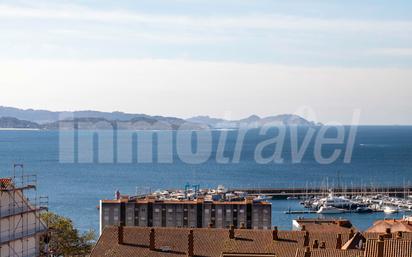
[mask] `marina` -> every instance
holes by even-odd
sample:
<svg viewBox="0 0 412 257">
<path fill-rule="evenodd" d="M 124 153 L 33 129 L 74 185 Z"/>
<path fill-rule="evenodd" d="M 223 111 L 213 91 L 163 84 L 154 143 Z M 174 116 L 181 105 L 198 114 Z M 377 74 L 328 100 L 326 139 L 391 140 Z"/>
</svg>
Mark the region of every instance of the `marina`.
<svg viewBox="0 0 412 257">
<path fill-rule="evenodd" d="M 410 215 L 412 211 L 412 197 L 410 197 L 408 188 L 403 190 L 402 197 L 396 197 L 391 194 L 373 193 L 386 191 L 382 188 L 373 188 L 363 187 L 364 191 L 370 193 L 353 195 L 347 193 L 333 188 L 318 190 L 318 194 L 301 196 L 289 196 L 285 198 L 274 197 L 269 194 L 262 194 L 266 189 L 256 189 L 250 195 L 251 190 L 233 189 L 228 189 L 221 185 L 216 188 L 201 188 L 200 185 L 193 185 L 187 184 L 181 189 L 157 190 L 149 193 L 133 196 L 123 196 L 117 191 L 115 199 L 127 198 L 128 201 L 137 201 L 151 197 L 158 203 L 171 202 L 177 203 L 197 202 L 199 198 L 204 203 L 220 204 L 240 203 L 248 199 L 254 203 L 265 202 L 270 203 L 272 207 L 272 223 L 287 228 L 286 223 L 294 218 L 320 218 L 324 217 L 337 218 L 344 217 L 355 221 L 359 218 L 362 222 L 359 227 L 365 229 L 372 224 L 373 219 L 399 218 Z M 284 189 L 272 189 L 272 191 L 278 191 Z M 395 190 L 388 190 L 395 193 Z M 366 224 L 366 220 L 371 221 Z"/>
<path fill-rule="evenodd" d="M 251 195 L 263 195 L 277 199 L 298 198 L 321 196 L 323 196 L 327 193 L 329 189 L 325 187 L 304 187 L 300 188 L 235 188 L 231 189 L 237 192 L 241 190 Z M 354 186 L 352 187 L 339 187 L 333 188 L 333 192 L 337 195 L 353 196 L 364 195 L 375 195 L 380 194 L 389 196 L 400 197 L 408 195 L 412 192 L 412 186 L 385 186 L 387 187 L 379 186 Z"/>
<path fill-rule="evenodd" d="M 255 202 L 262 201 L 285 199 L 290 201 L 297 200 L 304 206 L 307 211 L 297 210 L 288 210 L 287 213 L 303 213 L 336 214 L 348 212 L 355 213 L 383 212 L 388 213 L 407 212 L 412 211 L 412 195 L 409 194 L 412 188 L 402 188 L 398 187 L 382 188 L 362 187 L 362 191 L 357 188 L 352 188 L 344 190 L 340 189 L 306 189 L 306 195 L 295 196 L 297 191 L 302 191 L 302 189 L 293 189 L 287 193 L 282 189 L 228 189 L 221 185 L 216 188 L 200 188 L 200 185 L 194 185 L 186 184 L 184 189 L 177 189 L 159 190 L 145 194 L 136 194 L 135 198 L 151 195 L 155 197 L 159 200 L 193 200 L 200 196 L 206 201 L 239 201 L 243 200 L 247 197 L 253 198 Z M 278 191 L 282 191 L 282 198 L 276 197 Z"/>
</svg>

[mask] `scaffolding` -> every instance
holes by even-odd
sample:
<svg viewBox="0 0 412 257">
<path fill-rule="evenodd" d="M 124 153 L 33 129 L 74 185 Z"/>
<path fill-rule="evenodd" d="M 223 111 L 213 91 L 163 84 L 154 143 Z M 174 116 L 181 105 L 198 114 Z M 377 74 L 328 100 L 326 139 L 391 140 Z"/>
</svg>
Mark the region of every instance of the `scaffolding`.
<svg viewBox="0 0 412 257">
<path fill-rule="evenodd" d="M 0 178 L 0 257 L 25 257 L 40 256 L 40 250 L 39 245 L 42 235 L 47 235 L 47 225 L 40 218 L 41 213 L 48 210 L 48 197 L 37 196 L 37 175 L 25 175 L 23 164 L 14 164 L 12 177 L 4 178 Z"/>
</svg>

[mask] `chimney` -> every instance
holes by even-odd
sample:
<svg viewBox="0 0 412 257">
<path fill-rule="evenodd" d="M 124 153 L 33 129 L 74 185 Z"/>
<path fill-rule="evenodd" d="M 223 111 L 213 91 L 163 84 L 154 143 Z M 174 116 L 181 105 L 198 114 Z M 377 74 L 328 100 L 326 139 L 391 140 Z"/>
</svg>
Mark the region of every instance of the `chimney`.
<svg viewBox="0 0 412 257">
<path fill-rule="evenodd" d="M 306 247 L 309 246 L 309 233 L 307 230 L 304 235 L 304 240 L 303 244 L 305 244 L 302 246 Z"/>
<path fill-rule="evenodd" d="M 188 249 L 187 256 L 189 257 L 193 257 L 194 255 L 194 237 L 193 230 L 190 230 L 188 236 Z"/>
<path fill-rule="evenodd" d="M 156 247 L 155 244 L 155 229 L 153 228 L 151 228 L 150 232 L 149 245 L 149 249 L 152 251 L 154 251 Z"/>
<path fill-rule="evenodd" d="M 325 241 L 322 241 L 319 248 L 322 249 L 326 249 L 326 245 Z"/>
<path fill-rule="evenodd" d="M 398 239 L 402 239 L 403 236 L 402 231 L 398 231 L 396 235 L 397 240 Z"/>
<path fill-rule="evenodd" d="M 121 191 L 117 190 L 115 192 L 115 200 L 120 200 L 121 196 L 120 192 Z"/>
<path fill-rule="evenodd" d="M 121 225 L 117 227 L 118 229 L 118 244 L 121 245 L 124 243 L 124 227 Z"/>
<path fill-rule="evenodd" d="M 311 255 L 310 247 L 307 247 L 305 248 L 304 257 L 310 257 Z"/>
<path fill-rule="evenodd" d="M 304 225 L 301 226 L 301 231 L 306 231 L 306 226 Z"/>
<path fill-rule="evenodd" d="M 318 240 L 314 240 L 312 248 L 315 249 L 317 249 L 319 247 Z"/>
<path fill-rule="evenodd" d="M 385 237 L 388 238 L 392 238 L 391 228 L 386 228 L 385 233 Z"/>
<path fill-rule="evenodd" d="M 197 203 L 203 203 L 204 201 L 204 196 L 198 196 L 196 200 Z"/>
<path fill-rule="evenodd" d="M 380 235 L 377 243 L 378 248 L 377 251 L 378 251 L 377 253 L 377 257 L 384 257 L 384 236 Z"/>
<path fill-rule="evenodd" d="M 353 229 L 351 229 L 349 235 L 349 239 L 353 238 L 353 237 L 355 234 Z"/>
<path fill-rule="evenodd" d="M 246 196 L 245 202 L 247 203 L 245 204 L 252 204 L 255 198 L 256 197 L 250 196 Z"/>
<path fill-rule="evenodd" d="M 278 234 L 278 228 L 279 227 L 275 226 L 272 231 L 272 238 L 275 242 L 276 241 L 279 239 Z"/>
<path fill-rule="evenodd" d="M 340 234 L 337 235 L 336 244 L 336 249 L 341 249 L 342 247 L 342 235 Z"/>
<path fill-rule="evenodd" d="M 235 232 L 234 225 L 230 225 L 229 232 L 229 237 L 230 239 L 234 239 L 235 237 Z"/>
<path fill-rule="evenodd" d="M 245 224 L 246 223 L 242 222 L 240 224 L 240 229 L 246 229 Z"/>
</svg>

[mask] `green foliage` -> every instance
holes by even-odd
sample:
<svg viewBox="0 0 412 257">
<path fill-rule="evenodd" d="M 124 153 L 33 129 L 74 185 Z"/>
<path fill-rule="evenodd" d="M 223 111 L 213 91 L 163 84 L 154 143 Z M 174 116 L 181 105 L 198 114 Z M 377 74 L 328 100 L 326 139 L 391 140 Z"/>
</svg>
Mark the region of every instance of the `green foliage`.
<svg viewBox="0 0 412 257">
<path fill-rule="evenodd" d="M 93 230 L 83 233 L 79 233 L 78 229 L 75 229 L 71 220 L 69 219 L 50 212 L 48 212 L 41 215 L 42 220 L 49 226 L 49 244 L 48 248 L 52 256 L 88 256 L 90 253 L 94 245 L 96 237 L 95 233 Z M 42 245 L 40 249 L 44 249 L 44 245 Z"/>
</svg>

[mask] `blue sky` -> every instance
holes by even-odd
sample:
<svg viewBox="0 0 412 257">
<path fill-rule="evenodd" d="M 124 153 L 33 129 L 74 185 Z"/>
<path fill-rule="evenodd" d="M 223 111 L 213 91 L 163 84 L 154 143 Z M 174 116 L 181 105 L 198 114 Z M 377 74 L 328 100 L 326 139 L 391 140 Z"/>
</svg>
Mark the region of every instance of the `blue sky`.
<svg viewBox="0 0 412 257">
<path fill-rule="evenodd" d="M 49 81 L 57 81 L 53 76 L 63 76 L 68 68 L 72 71 L 69 88 L 77 88 L 76 97 L 73 91 L 61 93 L 76 101 L 66 103 L 40 100 L 20 101 L 11 90 L 0 99 L 3 103 L 23 107 L 58 109 L 92 109 L 117 110 L 165 115 L 188 116 L 199 114 L 208 114 L 219 116 L 230 114 L 235 118 L 254 113 L 265 115 L 294 111 L 299 108 L 299 103 L 273 105 L 271 100 L 259 108 L 242 109 L 227 103 L 213 107 L 199 106 L 190 112 L 184 108 L 155 107 L 141 98 L 138 104 L 125 103 L 124 99 L 112 105 L 90 101 L 80 91 L 86 87 L 97 94 L 106 94 L 102 81 L 118 84 L 120 74 L 107 75 L 97 68 L 91 68 L 92 63 L 101 68 L 111 62 L 120 67 L 133 62 L 143 64 L 140 60 L 160 60 L 152 68 L 159 64 L 159 70 L 170 76 L 164 81 L 136 77 L 123 85 L 117 85 L 124 93 L 141 95 L 150 91 L 146 98 L 156 92 L 162 102 L 172 93 L 180 100 L 189 98 L 177 89 L 196 99 L 196 90 L 189 94 L 198 80 L 190 75 L 187 67 L 196 66 L 202 67 L 200 77 L 213 70 L 207 80 L 212 89 L 208 94 L 226 87 L 225 94 L 235 90 L 239 84 L 250 89 L 261 88 L 261 94 L 252 95 L 251 106 L 261 103 L 262 93 L 295 97 L 294 92 L 287 90 L 297 84 L 296 78 L 282 76 L 273 78 L 270 69 L 305 68 L 302 76 L 308 78 L 306 87 L 311 87 L 316 94 L 325 94 L 323 98 L 327 104 L 318 106 L 319 97 L 300 99 L 303 105 L 314 106 L 322 119 L 330 120 L 334 117 L 340 118 L 358 108 L 365 110 L 378 108 L 379 103 L 391 106 L 385 116 L 397 117 L 385 120 L 377 115 L 364 123 L 412 123 L 411 112 L 402 110 L 411 106 L 404 102 L 411 94 L 408 74 L 412 64 L 412 1 L 384 1 L 380 0 L 352 1 L 317 0 L 312 1 L 296 0 L 285 1 L 271 0 L 183 0 L 117 1 L 95 0 L 49 1 L 45 0 L 17 1 L 2 0 L 0 4 L 0 62 L 9 68 L 14 77 L 0 79 L 2 85 L 31 88 L 33 84 L 51 96 L 57 86 Z M 363 92 L 380 83 L 379 94 L 368 104 L 357 99 L 356 92 L 330 97 L 334 102 L 327 103 L 326 87 L 335 92 L 343 92 L 337 85 L 339 76 L 330 82 L 328 74 L 322 75 L 322 69 L 331 69 L 352 79 L 346 82 Z M 221 70 L 233 72 L 240 64 L 251 69 L 265 65 L 266 74 L 250 74 L 251 85 L 243 85 L 236 76 L 222 77 Z M 170 65 L 188 78 L 176 78 L 169 66 L 165 68 L 161 62 L 174 60 L 183 66 Z M 337 105 L 335 100 L 343 98 L 348 102 L 335 107 L 331 112 L 322 114 L 326 105 Z M 399 94 L 390 99 L 379 99 L 389 94 L 386 87 L 391 87 Z M 61 65 L 61 69 L 54 71 L 55 75 L 47 74 L 47 67 L 56 69 Z M 233 103 L 244 99 L 240 96 L 226 100 Z M 389 74 L 377 82 L 377 74 Z M 356 72 L 360 69 L 365 69 L 361 79 Z M 262 78 L 270 79 L 273 84 L 269 85 Z M 86 76 L 77 70 L 88 70 Z M 215 69 L 216 65 L 222 64 L 220 71 Z M 127 68 L 117 70 L 122 74 Z M 398 83 L 393 85 L 394 75 Z M 220 77 L 222 85 L 216 85 Z M 176 88 L 176 92 L 170 90 L 170 86 Z M 127 74 L 136 74 L 135 69 Z M 135 66 L 136 70 L 146 68 Z"/>
<path fill-rule="evenodd" d="M 1 1 L 0 8 L 1 26 L 1 57 L 66 58 L 187 58 L 201 60 L 260 62 L 294 65 L 373 66 L 409 67 L 412 63 L 412 3 L 408 1 L 257 1 L 248 0 L 226 1 L 180 0 L 176 1 L 98 1 Z"/>
</svg>

